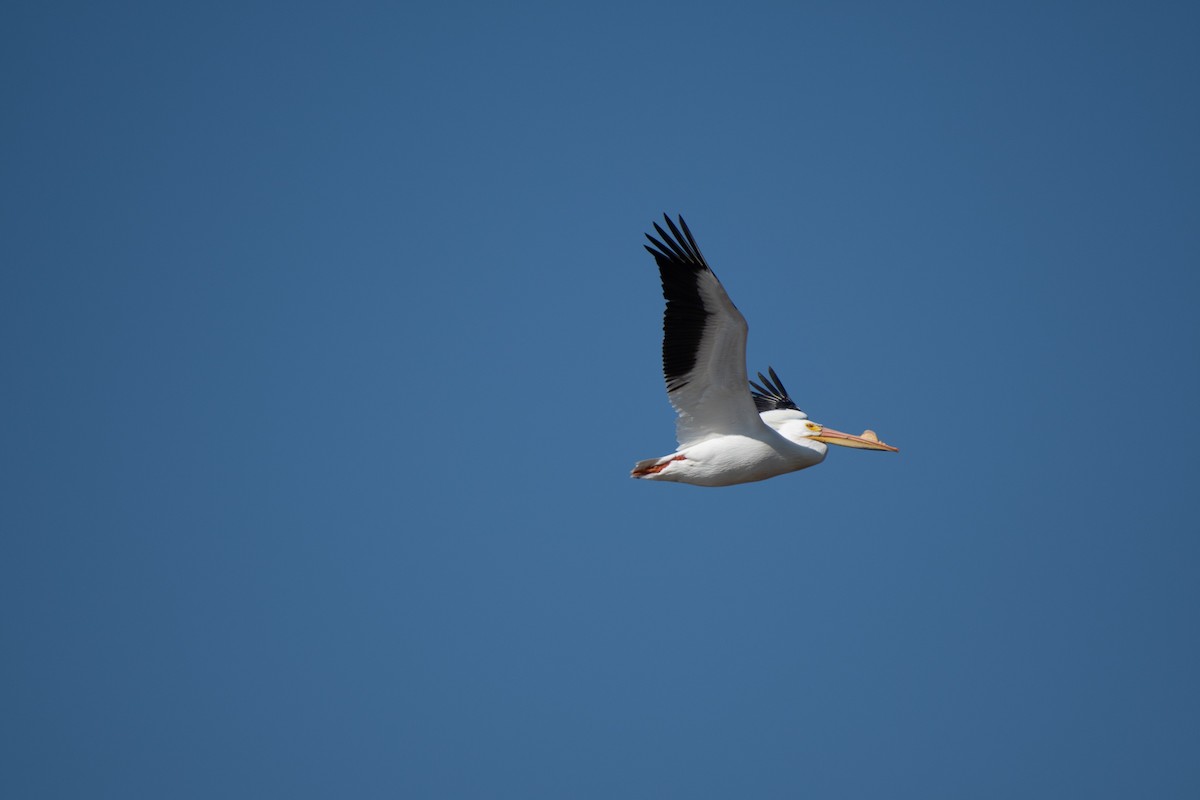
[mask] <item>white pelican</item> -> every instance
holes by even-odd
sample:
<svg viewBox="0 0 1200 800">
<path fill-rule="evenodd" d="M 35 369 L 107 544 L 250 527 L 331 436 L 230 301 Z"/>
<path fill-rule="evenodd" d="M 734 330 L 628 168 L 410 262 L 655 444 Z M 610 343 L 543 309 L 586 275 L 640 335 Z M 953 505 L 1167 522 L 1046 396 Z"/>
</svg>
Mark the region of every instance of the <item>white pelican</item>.
<svg viewBox="0 0 1200 800">
<path fill-rule="evenodd" d="M 813 466 L 824 460 L 829 444 L 865 449 L 898 452 L 897 448 L 883 443 L 869 430 L 858 436 L 842 433 L 815 423 L 797 408 L 772 368 L 769 378 L 757 373 L 762 385 L 748 382 L 745 361 L 748 326 L 703 257 L 682 216 L 678 227 L 664 214 L 670 235 L 655 222 L 654 227 L 662 241 L 646 234 L 653 247 L 645 246 L 658 263 L 666 306 L 664 314 L 663 367 L 669 399 L 677 413 L 676 432 L 679 448 L 670 455 L 638 461 L 631 477 L 708 486 L 723 486 L 758 481 Z"/>
</svg>

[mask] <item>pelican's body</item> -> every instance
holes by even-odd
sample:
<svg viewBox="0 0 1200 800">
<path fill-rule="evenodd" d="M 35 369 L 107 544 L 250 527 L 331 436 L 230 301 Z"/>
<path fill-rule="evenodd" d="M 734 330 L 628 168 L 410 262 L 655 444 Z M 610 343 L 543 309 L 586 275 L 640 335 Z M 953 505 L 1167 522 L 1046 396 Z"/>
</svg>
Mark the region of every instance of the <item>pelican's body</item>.
<svg viewBox="0 0 1200 800">
<path fill-rule="evenodd" d="M 773 369 L 768 378 L 759 373 L 761 385 L 748 382 L 744 357 L 748 326 L 705 261 L 682 217 L 679 221 L 682 232 L 666 217 L 672 236 L 655 224 L 662 241 L 646 235 L 654 247 L 646 247 L 658 262 L 666 305 L 664 316 L 663 367 L 670 401 L 677 412 L 676 430 L 679 447 L 673 454 L 637 462 L 631 477 L 708 486 L 723 486 L 758 481 L 813 466 L 825 459 L 828 443 L 864 449 L 897 451 L 867 431 L 861 437 L 841 433 L 812 422 L 794 405 Z"/>
<path fill-rule="evenodd" d="M 721 435 L 679 450 L 671 455 L 639 462 L 633 471 L 633 477 L 687 483 L 704 486 L 722 486 L 759 481 L 818 464 L 825 458 L 825 448 L 808 448 L 784 439 L 768 431 L 768 436 Z"/>
<path fill-rule="evenodd" d="M 634 467 L 633 477 L 679 482 L 705 486 L 723 486 L 758 481 L 819 464 L 826 457 L 827 445 L 807 437 L 789 438 L 777 428 L 762 425 L 759 430 L 718 434 L 689 445 L 682 445 L 676 452 L 666 456 L 641 461 Z M 802 417 L 802 412 L 793 412 Z"/>
</svg>

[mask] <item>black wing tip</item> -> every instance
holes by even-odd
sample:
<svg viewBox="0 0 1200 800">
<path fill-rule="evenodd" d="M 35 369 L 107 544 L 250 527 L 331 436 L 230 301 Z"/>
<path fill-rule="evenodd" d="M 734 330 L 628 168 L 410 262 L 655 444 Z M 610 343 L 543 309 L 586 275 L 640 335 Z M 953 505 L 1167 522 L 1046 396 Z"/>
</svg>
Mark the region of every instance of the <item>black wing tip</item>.
<svg viewBox="0 0 1200 800">
<path fill-rule="evenodd" d="M 675 228 L 675 224 L 668 213 L 664 212 L 663 215 L 663 219 L 669 227 Z M 686 228 L 686 224 L 681 214 L 677 215 L 677 219 L 682 227 Z"/>
<path fill-rule="evenodd" d="M 663 371 L 669 394 L 678 391 L 689 383 L 703 339 L 707 321 L 711 313 L 701 292 L 700 283 L 703 275 L 711 272 L 695 244 L 694 238 L 680 215 L 678 226 L 664 213 L 663 224 L 652 222 L 653 233 L 645 233 L 648 244 L 643 246 L 657 261 L 666 306 L 664 310 L 662 355 Z"/>
<path fill-rule="evenodd" d="M 761 385 L 750 379 L 749 383 L 752 389 L 751 393 L 757 409 L 760 413 L 765 411 L 786 409 L 799 410 L 788 394 L 782 382 L 772 367 L 768 367 L 769 378 L 760 372 L 756 373 Z"/>
<path fill-rule="evenodd" d="M 699 249 L 691 232 L 682 215 L 678 215 L 678 227 L 664 211 L 663 218 L 667 227 L 667 231 L 657 222 L 652 222 L 652 226 L 660 238 L 658 239 L 648 233 L 644 235 L 653 244 L 655 249 L 644 245 L 660 264 L 683 265 L 698 269 L 709 269 L 707 263 Z"/>
</svg>

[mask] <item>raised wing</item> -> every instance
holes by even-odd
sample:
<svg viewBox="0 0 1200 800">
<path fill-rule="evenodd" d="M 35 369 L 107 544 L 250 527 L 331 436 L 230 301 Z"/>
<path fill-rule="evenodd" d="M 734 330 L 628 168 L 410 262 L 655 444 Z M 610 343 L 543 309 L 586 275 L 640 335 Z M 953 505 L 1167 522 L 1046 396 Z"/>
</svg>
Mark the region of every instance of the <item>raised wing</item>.
<svg viewBox="0 0 1200 800">
<path fill-rule="evenodd" d="M 763 412 L 777 410 L 799 410 L 773 369 L 769 367 L 768 372 L 770 377 L 765 377 L 760 371 L 757 375 L 761 384 L 755 383 L 752 379 L 749 383 L 753 390 L 751 393 L 758 412 Z"/>
<path fill-rule="evenodd" d="M 745 354 L 748 325 L 705 261 L 682 216 L 678 227 L 664 214 L 670 233 L 653 224 L 661 240 L 646 234 L 653 247 L 646 247 L 658 263 L 666 306 L 664 314 L 663 367 L 670 402 L 677 412 L 677 438 L 681 449 L 717 435 L 761 433 L 764 428 L 747 385 Z"/>
</svg>

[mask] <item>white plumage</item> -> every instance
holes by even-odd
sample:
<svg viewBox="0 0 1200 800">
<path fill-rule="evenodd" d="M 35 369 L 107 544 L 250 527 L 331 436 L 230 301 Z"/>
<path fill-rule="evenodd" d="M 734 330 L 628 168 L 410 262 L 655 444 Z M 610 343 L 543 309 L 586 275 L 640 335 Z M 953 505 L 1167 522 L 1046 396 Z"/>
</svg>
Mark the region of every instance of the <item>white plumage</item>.
<svg viewBox="0 0 1200 800">
<path fill-rule="evenodd" d="M 653 247 L 646 247 L 658 263 L 666 306 L 664 314 L 663 365 L 669 400 L 677 413 L 676 432 L 679 448 L 670 455 L 639 461 L 631 477 L 712 486 L 722 486 L 762 480 L 818 464 L 825 458 L 828 444 L 894 452 L 898 450 L 879 441 L 871 431 L 855 437 L 814 423 L 794 405 L 773 369 L 756 384 L 747 380 L 745 356 L 748 325 L 703 257 L 682 217 L 678 227 L 664 215 L 670 233 L 654 223 L 659 239 L 646 234 Z"/>
</svg>

